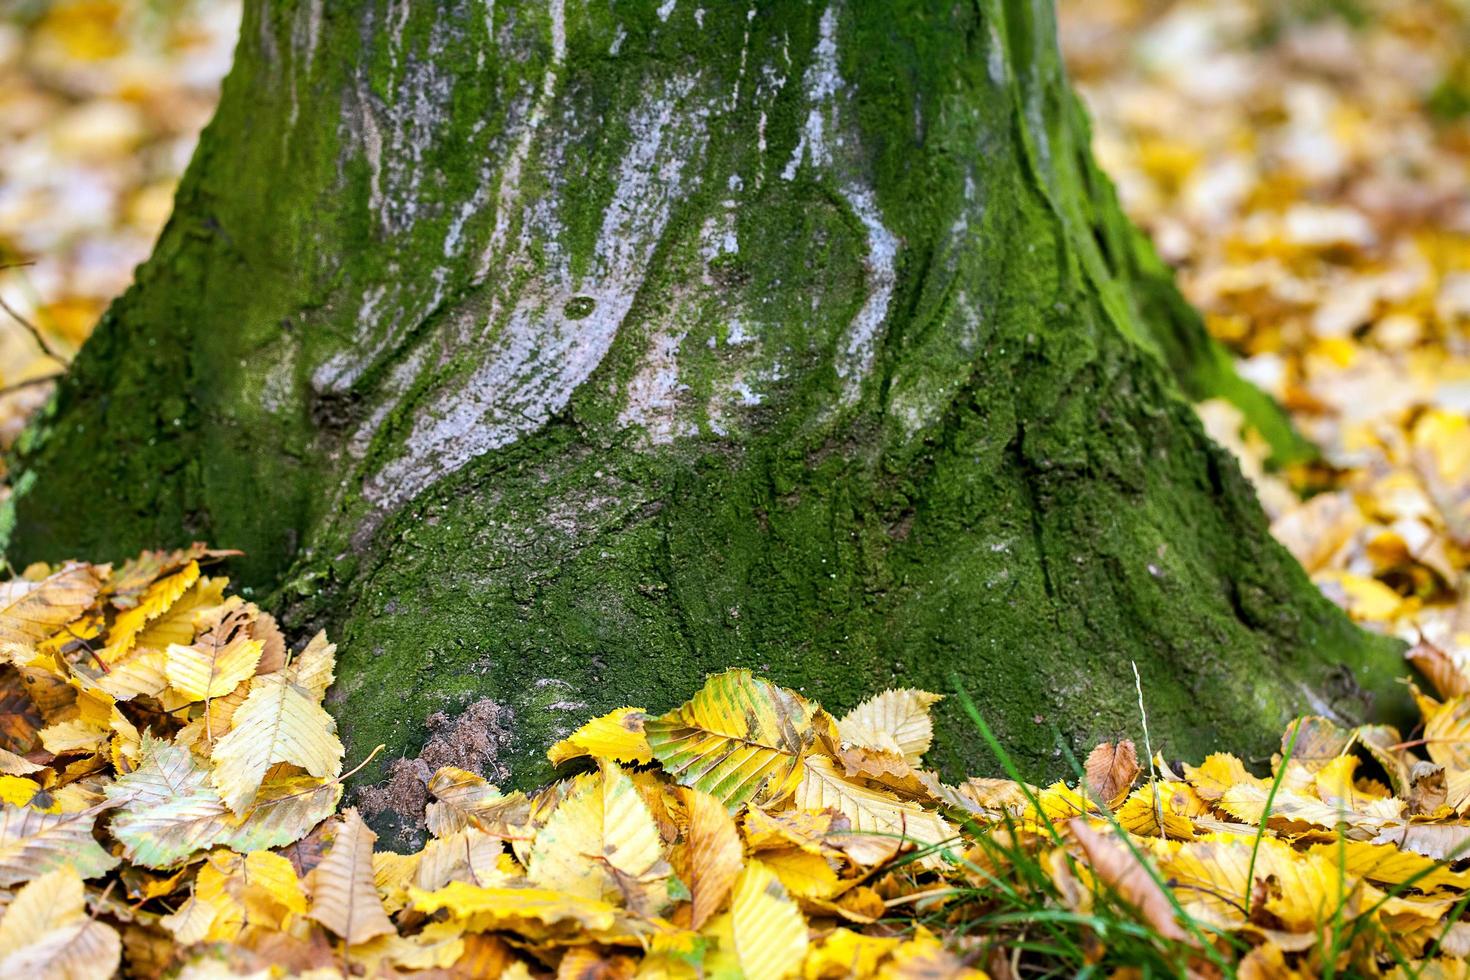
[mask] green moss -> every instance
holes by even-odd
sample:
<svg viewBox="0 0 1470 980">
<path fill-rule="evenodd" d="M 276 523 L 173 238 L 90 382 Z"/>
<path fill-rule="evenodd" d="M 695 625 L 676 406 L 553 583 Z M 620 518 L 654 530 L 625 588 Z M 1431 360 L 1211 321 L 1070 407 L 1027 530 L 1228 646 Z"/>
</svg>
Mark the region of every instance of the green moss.
<svg viewBox="0 0 1470 980">
<path fill-rule="evenodd" d="M 488 697 L 511 713 L 514 737 L 499 763 L 523 786 L 549 777 L 543 749 L 590 715 L 627 703 L 661 711 L 682 702 L 710 671 L 747 665 L 840 711 L 885 686 L 966 686 L 1030 777 L 1061 776 L 1054 732 L 1078 745 L 1138 732 L 1133 665 L 1141 672 L 1155 746 L 1186 757 L 1222 747 L 1263 756 L 1294 711 L 1364 712 L 1363 691 L 1397 698 L 1395 646 L 1353 629 L 1277 545 L 1235 464 L 1207 440 L 1182 395 L 1232 397 L 1287 459 L 1303 449 L 1276 407 L 1236 377 L 1089 159 L 1085 122 L 1061 75 L 1048 4 L 847 3 L 838 22 L 842 158 L 785 169 L 811 131 L 806 91 L 823 8 L 801 4 L 717 5 L 661 20 L 645 5 L 570 6 L 565 63 L 519 179 L 526 200 L 559 189 L 540 226 L 506 225 L 525 253 L 478 279 L 505 173 L 486 166 L 517 152 L 514 126 L 539 94 L 553 51 L 545 6 L 498 2 L 492 56 L 481 2 L 411 6 L 402 32 L 385 26 L 386 9 L 367 1 L 332 7 L 313 55 L 301 48 L 300 7 L 250 4 L 241 55 L 156 255 L 107 317 L 23 451 L 10 558 L 109 557 L 198 537 L 249 552 L 231 571 L 279 610 L 296 636 L 324 625 L 341 642 L 340 682 L 331 697 L 354 760 L 381 742 L 390 750 L 361 780 L 422 749 L 427 717 Z M 629 313 L 593 374 L 546 424 L 478 457 L 391 513 L 380 510 L 363 485 L 404 452 L 436 393 L 465 384 L 506 328 L 504 301 L 566 259 L 571 282 L 601 261 L 595 247 L 632 135 L 625 120 L 653 97 L 695 148 Z M 861 384 L 842 374 L 854 321 L 879 285 L 869 237 L 876 220 L 899 242 L 884 326 Z M 678 437 L 657 441 L 624 416 L 652 348 L 673 336 L 680 387 L 647 411 L 671 413 Z M 988 755 L 947 702 L 935 759 L 949 775 L 989 771 Z M 585 327 L 598 315 L 577 292 L 550 311 Z M 706 229 L 727 221 L 739 249 L 710 257 Z M 361 106 L 372 105 L 377 145 L 367 136 Z"/>
</svg>

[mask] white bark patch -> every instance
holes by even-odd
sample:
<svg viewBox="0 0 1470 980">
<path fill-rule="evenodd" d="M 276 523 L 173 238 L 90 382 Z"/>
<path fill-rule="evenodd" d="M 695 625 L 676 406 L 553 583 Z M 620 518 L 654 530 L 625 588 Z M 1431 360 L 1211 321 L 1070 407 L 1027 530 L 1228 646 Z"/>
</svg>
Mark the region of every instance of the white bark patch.
<svg viewBox="0 0 1470 980">
<path fill-rule="evenodd" d="M 688 330 L 672 330 L 664 328 L 654 331 L 643 362 L 628 386 L 625 402 L 617 420 L 623 426 L 638 425 L 644 427 L 647 440 L 652 444 L 667 444 L 677 436 L 693 434 L 696 430 L 691 423 L 678 421 L 678 395 L 681 389 L 678 371 L 678 354 Z"/>
<path fill-rule="evenodd" d="M 308 75 L 311 71 L 320 41 L 323 10 L 323 0 L 307 0 L 298 7 L 292 27 L 292 46 L 298 54 L 304 56 Z"/>
<path fill-rule="evenodd" d="M 694 87 L 694 79 L 683 79 L 650 96 L 626 121 L 632 140 L 619 165 L 612 200 L 606 209 L 586 275 L 573 275 L 568 258 L 560 249 L 546 249 L 551 266 L 527 285 L 502 323 L 497 316 L 482 325 L 481 341 L 487 349 L 470 375 L 440 389 L 418 412 L 403 453 L 367 481 L 363 491 L 369 501 L 392 508 L 478 456 L 506 445 L 538 428 L 568 404 L 574 392 L 601 363 L 631 306 L 673 209 L 685 191 L 685 167 L 703 154 L 709 106 L 680 107 Z"/>
<path fill-rule="evenodd" d="M 843 402 L 850 405 L 860 397 L 862 382 L 872 370 L 878 336 L 886 319 L 897 281 L 896 263 L 899 241 L 884 225 L 874 190 L 861 170 L 856 135 L 846 140 L 842 134 L 840 96 L 844 89 L 837 62 L 837 10 L 834 4 L 825 9 L 819 23 L 819 40 L 803 80 L 809 111 L 797 144 L 781 176 L 792 181 L 804 161 L 834 174 L 839 193 L 862 224 L 867 242 L 867 297 L 848 327 L 835 368 L 844 383 Z"/>
<path fill-rule="evenodd" d="M 533 140 L 541 128 L 555 91 L 560 68 L 565 61 L 566 43 L 565 0 L 550 0 L 552 60 L 542 78 L 541 86 L 525 125 L 502 171 L 493 230 L 487 247 L 482 255 L 475 282 L 482 281 L 489 273 L 495 256 L 504 249 L 509 228 L 512 207 L 520 195 L 522 173 Z"/>
</svg>

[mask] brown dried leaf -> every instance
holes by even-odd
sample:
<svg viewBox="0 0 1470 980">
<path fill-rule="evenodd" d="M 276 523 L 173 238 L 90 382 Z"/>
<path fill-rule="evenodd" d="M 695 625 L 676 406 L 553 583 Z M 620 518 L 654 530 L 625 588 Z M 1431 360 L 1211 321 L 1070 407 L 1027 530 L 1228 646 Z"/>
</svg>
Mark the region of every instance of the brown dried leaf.
<svg viewBox="0 0 1470 980">
<path fill-rule="evenodd" d="M 1116 807 L 1126 796 L 1140 771 L 1136 750 L 1133 741 L 1125 739 L 1116 744 L 1104 742 L 1095 747 L 1089 755 L 1085 764 L 1086 781 L 1094 799 L 1109 807 Z"/>
<path fill-rule="evenodd" d="M 1146 922 L 1163 937 L 1186 942 L 1190 937 L 1175 919 L 1173 906 L 1166 894 L 1136 857 L 1121 843 L 1092 829 L 1085 819 L 1077 818 L 1068 822 L 1068 829 L 1083 852 L 1092 873 L 1116 892 L 1120 898 L 1135 908 Z"/>
</svg>

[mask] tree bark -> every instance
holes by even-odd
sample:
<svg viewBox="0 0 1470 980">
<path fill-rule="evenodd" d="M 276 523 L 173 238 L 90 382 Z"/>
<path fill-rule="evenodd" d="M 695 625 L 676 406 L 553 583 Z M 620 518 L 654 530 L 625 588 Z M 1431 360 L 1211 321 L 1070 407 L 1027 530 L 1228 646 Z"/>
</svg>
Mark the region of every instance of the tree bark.
<svg viewBox="0 0 1470 980">
<path fill-rule="evenodd" d="M 590 715 L 626 703 L 663 711 L 687 698 L 708 671 L 747 665 L 838 710 L 889 685 L 969 690 L 1028 776 L 1063 774 L 1055 742 L 1141 735 L 1132 663 L 1138 666 L 1154 745 L 1187 757 L 1222 746 L 1264 756 L 1293 711 L 1355 716 L 1400 670 L 1393 644 L 1353 629 L 1273 540 L 1234 462 L 1205 437 L 1182 393 L 1232 397 L 1288 458 L 1302 449 L 1273 405 L 1235 376 L 1091 162 L 1084 118 L 1061 73 L 1049 0 L 754 0 L 750 5 L 673 0 L 249 0 L 236 65 L 179 193 L 174 216 L 133 289 L 115 303 L 22 448 L 7 551 L 13 561 L 113 555 L 197 538 L 247 551 L 232 572 L 300 632 L 324 624 L 342 644 L 335 707 L 353 757 L 384 741 L 391 752 L 361 778 L 378 780 L 396 757 L 453 758 L 520 785 L 546 778 L 545 746 Z M 996 769 L 950 698 L 936 759 L 950 774 Z M 395 765 L 410 797 L 414 765 Z"/>
</svg>

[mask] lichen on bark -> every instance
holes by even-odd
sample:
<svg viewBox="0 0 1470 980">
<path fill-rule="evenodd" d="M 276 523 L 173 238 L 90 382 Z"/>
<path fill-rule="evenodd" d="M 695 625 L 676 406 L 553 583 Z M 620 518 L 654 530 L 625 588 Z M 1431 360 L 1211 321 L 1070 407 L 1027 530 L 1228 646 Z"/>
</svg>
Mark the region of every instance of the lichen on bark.
<svg viewBox="0 0 1470 980">
<path fill-rule="evenodd" d="M 544 748 L 590 714 L 627 703 L 662 711 L 684 700 L 708 671 L 747 665 L 838 710 L 885 686 L 967 687 L 1030 776 L 1060 775 L 1056 732 L 1077 744 L 1137 732 L 1133 662 L 1143 675 L 1154 742 L 1186 756 L 1221 742 L 1263 754 L 1292 711 L 1360 712 L 1365 692 L 1390 692 L 1399 663 L 1391 645 L 1353 629 L 1274 542 L 1236 465 L 1205 437 L 1181 393 L 1232 397 L 1287 459 L 1303 450 L 1276 408 L 1236 377 L 1090 160 L 1084 118 L 1059 69 L 1049 3 L 1017 0 L 714 4 L 679 2 L 250 0 L 236 63 L 154 256 L 106 317 L 21 451 L 10 557 L 110 556 L 195 537 L 247 551 L 234 572 L 300 631 L 325 624 L 342 643 L 335 708 L 352 752 L 391 747 L 366 781 L 424 749 L 427 718 L 489 699 L 514 717 L 514 736 L 496 760 L 523 786 L 548 777 Z M 991 765 L 953 704 L 942 713 L 937 761 L 950 774 Z"/>
</svg>

